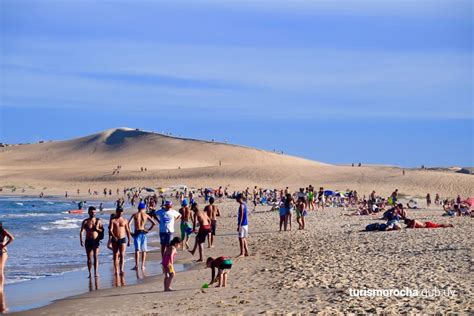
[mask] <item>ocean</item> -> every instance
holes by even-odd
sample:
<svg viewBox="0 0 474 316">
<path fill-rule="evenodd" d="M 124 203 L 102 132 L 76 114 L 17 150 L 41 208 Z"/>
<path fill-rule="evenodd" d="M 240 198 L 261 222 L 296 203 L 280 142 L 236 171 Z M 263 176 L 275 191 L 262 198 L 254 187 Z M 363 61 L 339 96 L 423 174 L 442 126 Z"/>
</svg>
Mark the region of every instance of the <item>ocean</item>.
<svg viewBox="0 0 474 316">
<path fill-rule="evenodd" d="M 0 219 L 3 223 L 4 228 L 8 230 L 15 238 L 14 242 L 7 248 L 9 256 L 5 270 L 6 284 L 22 282 L 55 275 L 60 275 L 66 272 L 84 268 L 86 261 L 85 249 L 80 246 L 79 237 L 80 226 L 83 219 L 87 217 L 87 211 L 83 214 L 68 214 L 67 211 L 77 209 L 77 201 L 60 200 L 52 198 L 10 197 L 0 197 Z M 107 227 L 109 215 L 105 214 L 97 214 L 102 220 Z M 111 257 L 110 251 L 104 251 L 99 255 L 102 259 Z M 85 208 L 92 205 L 98 207 L 100 202 L 94 201 L 85 204 Z M 103 202 L 104 208 L 113 208 L 113 202 Z"/>
<path fill-rule="evenodd" d="M 16 312 L 44 306 L 57 300 L 91 291 L 119 286 L 139 284 L 148 280 L 152 277 L 162 273 L 161 261 L 147 261 L 147 272 L 131 271 L 133 264 L 133 245 L 127 249 L 127 256 L 125 262 L 125 275 L 119 282 L 113 273 L 112 254 L 103 240 L 100 255 L 99 278 L 88 279 L 87 274 L 85 249 L 80 246 L 79 238 L 80 224 L 87 214 L 70 214 L 66 211 L 77 209 L 77 201 L 71 201 L 52 198 L 12 197 L 0 197 L 0 218 L 5 228 L 13 234 L 15 238 L 14 242 L 8 246 L 8 259 L 5 271 L 6 282 L 4 295 L 0 292 L 0 313 L 5 311 Z M 193 264 L 175 264 L 175 271 L 180 272 L 191 268 Z M 102 219 L 107 231 L 109 214 L 97 214 L 97 217 Z M 157 231 L 149 232 L 150 242 L 158 238 Z M 103 202 L 104 209 L 113 209 L 113 202 Z M 92 205 L 98 207 L 100 200 L 86 203 L 85 208 Z M 149 252 L 158 252 L 160 248 L 148 247 Z"/>
</svg>

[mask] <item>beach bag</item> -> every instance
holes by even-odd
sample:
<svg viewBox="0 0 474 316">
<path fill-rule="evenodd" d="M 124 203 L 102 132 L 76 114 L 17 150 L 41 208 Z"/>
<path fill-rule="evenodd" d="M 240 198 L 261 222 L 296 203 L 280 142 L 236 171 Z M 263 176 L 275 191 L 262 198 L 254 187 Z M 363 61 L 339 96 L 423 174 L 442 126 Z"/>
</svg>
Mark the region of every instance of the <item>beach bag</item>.
<svg viewBox="0 0 474 316">
<path fill-rule="evenodd" d="M 101 232 L 100 230 L 98 233 L 97 241 L 98 239 L 99 241 L 104 239 L 104 234 L 105 232 L 103 228 Z M 99 222 L 99 219 L 97 219 L 96 224 L 96 229 L 97 231 L 97 226 Z"/>
<path fill-rule="evenodd" d="M 365 229 L 367 231 L 375 231 L 379 230 L 379 228 L 380 224 L 378 223 L 373 223 L 368 225 L 367 225 Z"/>
</svg>

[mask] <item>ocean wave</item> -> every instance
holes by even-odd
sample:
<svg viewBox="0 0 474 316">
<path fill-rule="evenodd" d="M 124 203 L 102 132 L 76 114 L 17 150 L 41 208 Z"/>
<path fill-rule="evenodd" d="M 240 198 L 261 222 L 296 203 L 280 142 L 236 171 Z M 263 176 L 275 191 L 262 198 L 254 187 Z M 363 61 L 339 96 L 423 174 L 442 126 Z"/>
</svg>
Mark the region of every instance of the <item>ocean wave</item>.
<svg viewBox="0 0 474 316">
<path fill-rule="evenodd" d="M 71 219 L 67 218 L 69 219 L 64 219 L 53 221 L 50 226 L 41 226 L 40 228 L 41 230 L 45 230 L 64 229 L 75 229 L 80 228 L 79 222 L 80 224 L 83 220 L 74 218 Z"/>
<path fill-rule="evenodd" d="M 15 205 L 23 206 L 24 204 L 25 203 L 18 202 L 14 204 L 17 204 Z"/>
<path fill-rule="evenodd" d="M 22 214 L 2 214 L 1 213 L 0 218 L 19 218 L 36 217 L 50 216 L 53 214 L 43 213 L 24 213 Z"/>
</svg>

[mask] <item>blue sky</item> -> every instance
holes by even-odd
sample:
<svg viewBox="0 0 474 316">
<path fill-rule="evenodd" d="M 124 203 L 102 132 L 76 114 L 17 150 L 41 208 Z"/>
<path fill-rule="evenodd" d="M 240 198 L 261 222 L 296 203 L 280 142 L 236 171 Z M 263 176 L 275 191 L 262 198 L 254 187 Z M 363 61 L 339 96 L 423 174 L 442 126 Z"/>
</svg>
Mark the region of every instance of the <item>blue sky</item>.
<svg viewBox="0 0 474 316">
<path fill-rule="evenodd" d="M 429 165 L 473 165 L 473 11 L 472 2 L 467 0 L 373 1 L 304 0 L 272 1 L 42 1 L 4 0 L 0 2 L 1 33 L 0 84 L 0 142 L 32 142 L 42 139 L 68 139 L 115 127 L 126 126 L 190 137 L 221 140 L 268 149 L 276 149 L 313 159 L 334 163 L 365 162 L 408 166 Z"/>
</svg>

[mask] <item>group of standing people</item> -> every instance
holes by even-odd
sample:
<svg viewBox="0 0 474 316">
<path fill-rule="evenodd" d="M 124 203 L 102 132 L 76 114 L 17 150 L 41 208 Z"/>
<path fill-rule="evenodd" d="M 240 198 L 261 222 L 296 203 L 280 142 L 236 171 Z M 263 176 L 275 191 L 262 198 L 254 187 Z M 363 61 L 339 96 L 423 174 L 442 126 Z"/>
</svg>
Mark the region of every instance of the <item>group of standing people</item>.
<svg viewBox="0 0 474 316">
<path fill-rule="evenodd" d="M 164 288 L 166 292 L 172 290 L 171 285 L 175 272 L 173 267 L 174 259 L 179 248 L 186 249 L 194 256 L 198 250 L 200 256 L 195 262 L 204 262 L 203 250 L 206 239 L 209 248 L 214 247 L 217 227 L 217 219 L 220 215 L 220 211 L 215 202 L 215 198 L 211 196 L 206 207 L 202 210 L 194 200 L 190 208 L 187 199 L 182 200 L 179 211 L 174 210 L 172 201 L 166 200 L 161 209 L 157 211 L 153 210 L 146 212 L 147 205 L 143 202 L 138 203 L 138 211 L 131 216 L 129 220 L 123 216 L 123 205 L 118 204 L 115 213 L 111 214 L 108 226 L 108 236 L 107 247 L 113 251 L 114 272 L 116 276 L 124 276 L 124 265 L 126 249 L 130 245 L 133 237 L 135 263 L 133 270 L 145 270 L 146 255 L 148 250 L 147 243 L 147 234 L 158 224 L 164 279 Z M 86 249 L 88 272 L 91 279 L 93 270 L 95 277 L 98 277 L 98 258 L 100 243 L 105 237 L 105 228 L 102 220 L 96 217 L 96 209 L 92 205 L 88 210 L 89 217 L 83 220 L 80 231 L 80 244 Z M 249 256 L 249 252 L 247 240 L 248 234 L 248 211 L 244 196 L 240 194 L 235 198 L 239 205 L 237 217 L 237 229 L 240 251 L 239 257 Z M 213 258 L 209 257 L 206 262 L 206 266 L 212 269 L 212 278 L 211 283 L 218 282 L 222 286 L 227 285 L 227 273 L 232 264 L 230 258 L 226 257 Z M 180 237 L 175 236 L 175 223 L 180 220 Z M 193 248 L 189 248 L 189 239 L 192 233 L 196 234 Z M 216 268 L 218 271 L 219 281 L 213 276 Z"/>
</svg>

